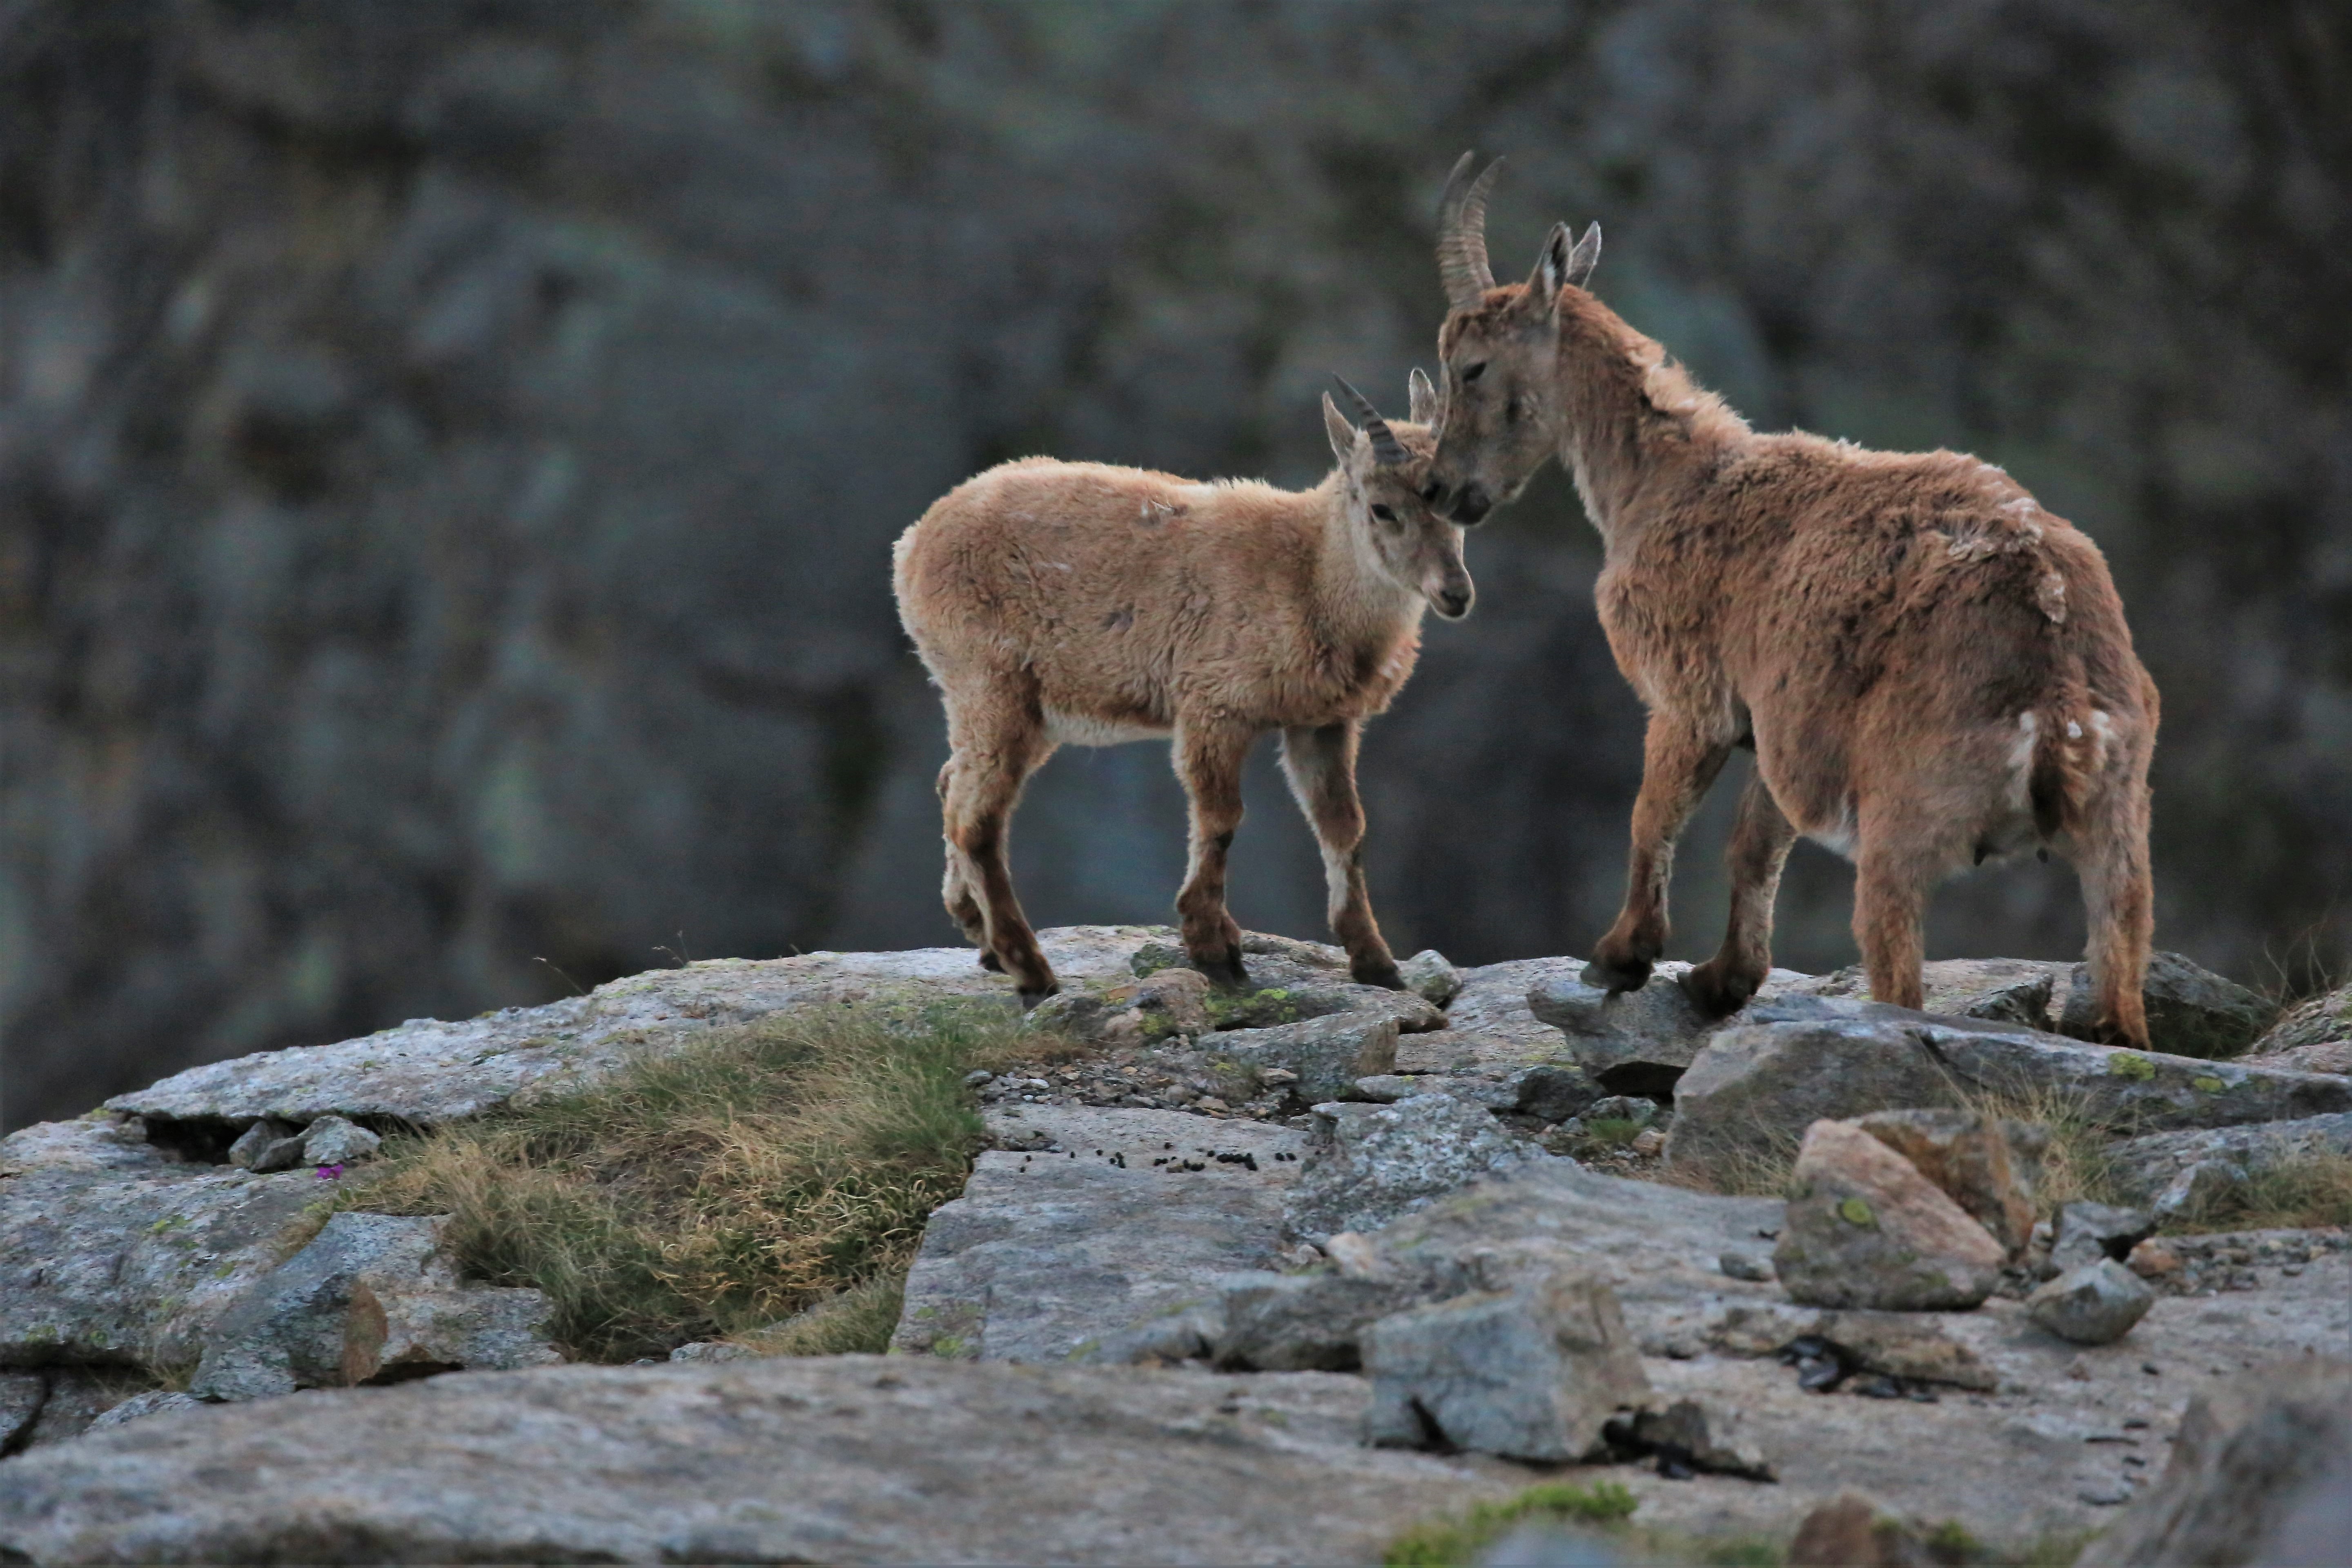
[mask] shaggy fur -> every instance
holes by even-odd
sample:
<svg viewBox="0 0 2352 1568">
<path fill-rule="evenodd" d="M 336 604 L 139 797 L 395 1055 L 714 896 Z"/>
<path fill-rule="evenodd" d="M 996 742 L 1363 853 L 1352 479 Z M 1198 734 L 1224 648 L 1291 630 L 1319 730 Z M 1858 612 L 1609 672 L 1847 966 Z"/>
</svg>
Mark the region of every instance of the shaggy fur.
<svg viewBox="0 0 2352 1568">
<path fill-rule="evenodd" d="M 1759 766 L 1740 805 L 1729 856 L 1733 910 L 1724 947 L 1685 983 L 1698 1005 L 1717 1016 L 1742 1006 L 1769 971 L 1772 899 L 1795 834 L 1808 835 L 1857 863 L 1854 927 L 1874 999 L 1916 1008 L 1922 1000 L 1922 906 L 1939 877 L 1985 857 L 2045 844 L 2072 860 L 2082 880 L 2102 1037 L 2145 1046 L 2142 986 L 2152 927 L 2147 777 L 2159 709 L 2099 550 L 1999 468 L 1959 453 L 1879 453 L 1801 433 L 1759 434 L 1580 285 L 1599 256 L 1597 227 L 1571 250 L 1566 226 L 1555 227 L 1528 283 L 1495 288 L 1458 175 L 1440 253 L 1454 306 L 1441 330 L 1445 402 L 1427 497 L 1466 523 L 1517 494 L 1546 458 L 1560 458 L 1606 543 L 1597 605 L 1616 661 L 1650 711 L 1624 909 L 1596 950 L 1588 976 L 1616 990 L 1642 986 L 1667 936 L 1666 890 L 1675 839 L 1734 746 L 1752 745 Z"/>
<path fill-rule="evenodd" d="M 1332 924 L 1359 981 L 1397 986 L 1397 969 L 1370 910 L 1359 855 L 1364 825 L 1354 777 L 1360 725 L 1391 702 L 1415 666 L 1424 604 L 1451 619 L 1467 613 L 1474 592 L 1461 556 L 1462 534 L 1419 499 L 1433 438 L 1424 425 L 1350 426 L 1326 396 L 1325 419 L 1340 466 L 1311 492 L 1286 492 L 1257 482 L 1194 483 L 1158 472 L 1032 458 L 990 469 L 940 500 L 897 543 L 895 582 L 902 619 L 944 698 L 952 754 L 939 778 L 948 849 L 944 902 L 991 966 L 1009 973 L 1030 1002 L 1057 988 L 1013 889 L 1005 852 L 1008 821 L 1024 781 L 1057 746 L 1169 737 L 1191 806 L 1190 866 L 1178 902 L 1186 950 L 1202 971 L 1233 984 L 1244 980 L 1239 930 L 1224 906 L 1226 852 L 1242 816 L 1240 776 L 1248 749 L 1267 730 L 1281 730 L 1284 770 L 1323 848 Z M 1426 419 L 1433 389 L 1416 371 L 1414 415 Z"/>
</svg>

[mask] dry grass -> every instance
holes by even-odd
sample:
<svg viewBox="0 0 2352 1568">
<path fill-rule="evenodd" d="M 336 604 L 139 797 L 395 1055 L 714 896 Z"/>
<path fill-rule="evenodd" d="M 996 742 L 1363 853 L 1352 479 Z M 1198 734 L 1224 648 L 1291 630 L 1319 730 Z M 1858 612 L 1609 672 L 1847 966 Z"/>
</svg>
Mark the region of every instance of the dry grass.
<svg viewBox="0 0 2352 1568">
<path fill-rule="evenodd" d="M 340 1197 L 343 1207 L 451 1215 L 450 1241 L 465 1270 L 488 1282 L 538 1287 L 553 1299 L 557 1336 L 583 1359 L 626 1361 L 697 1339 L 746 1335 L 789 1352 L 871 1348 L 931 1209 L 959 1194 L 984 1131 L 961 1079 L 977 1065 L 1038 1052 L 1039 1038 L 993 1009 L 934 1007 L 911 1019 L 866 1016 L 767 1019 L 639 1059 L 594 1087 L 556 1092 L 426 1137 L 394 1141 L 379 1174 Z"/>
<path fill-rule="evenodd" d="M 2313 1152 L 2288 1156 L 2255 1170 L 2247 1178 L 2168 1218 L 2162 1228 L 2174 1234 L 2352 1226 L 2352 1155 Z"/>
</svg>

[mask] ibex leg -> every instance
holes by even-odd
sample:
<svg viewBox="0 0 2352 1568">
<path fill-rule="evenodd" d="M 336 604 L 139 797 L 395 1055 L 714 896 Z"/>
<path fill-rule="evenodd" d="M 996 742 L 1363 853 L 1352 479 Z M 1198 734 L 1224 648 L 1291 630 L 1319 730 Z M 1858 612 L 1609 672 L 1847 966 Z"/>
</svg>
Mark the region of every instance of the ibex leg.
<svg viewBox="0 0 2352 1568">
<path fill-rule="evenodd" d="M 1782 870 L 1797 833 L 1772 796 L 1760 768 L 1750 776 L 1741 798 L 1727 858 L 1730 891 L 1730 917 L 1723 946 L 1712 959 L 1690 971 L 1683 979 L 1685 990 L 1705 1015 L 1717 1018 L 1739 1010 L 1755 994 L 1769 971 L 1774 903 Z"/>
<path fill-rule="evenodd" d="M 1215 982 L 1234 986 L 1246 983 L 1239 929 L 1225 903 L 1226 863 L 1231 842 L 1243 816 L 1241 769 L 1255 733 L 1246 729 L 1221 725 L 1198 728 L 1180 724 L 1174 739 L 1175 763 L 1189 797 L 1191 812 L 1188 874 L 1177 901 L 1183 942 L 1194 966 Z"/>
<path fill-rule="evenodd" d="M 1360 855 L 1366 824 L 1354 778 L 1360 730 L 1353 721 L 1323 726 L 1286 728 L 1282 738 L 1282 761 L 1290 786 L 1319 842 L 1327 878 L 1327 912 L 1330 926 L 1349 953 L 1352 977 L 1360 983 L 1402 989 L 1402 981 L 1371 910 Z"/>
<path fill-rule="evenodd" d="M 1662 711 L 1652 714 L 1645 739 L 1643 777 L 1633 812 L 1626 901 L 1615 923 L 1597 945 L 1584 973 L 1586 983 L 1619 992 L 1638 989 L 1645 984 L 1668 935 L 1667 896 L 1676 840 L 1732 750 L 1682 716 Z"/>
<path fill-rule="evenodd" d="M 1906 813 L 1876 808 L 1865 799 L 1858 811 L 1857 873 L 1853 931 L 1862 953 L 1873 1000 L 1917 1010 L 1923 1003 L 1924 908 L 1935 879 L 1956 857 L 1939 853 L 1936 826 Z"/>
<path fill-rule="evenodd" d="M 981 949 L 982 966 L 1001 972 L 1002 966 L 989 948 L 983 910 L 964 869 L 965 859 L 950 837 L 945 841 L 945 867 L 941 899 L 947 910 L 969 940 Z M 955 764 L 952 756 L 939 773 L 936 788 L 944 813 Z"/>
<path fill-rule="evenodd" d="M 954 724 L 943 802 L 944 832 L 950 854 L 959 859 L 964 899 L 976 897 L 982 921 L 984 951 L 1014 982 L 1024 1002 L 1031 1004 L 1058 990 L 1057 983 L 1016 898 L 1008 865 L 1009 820 L 1025 780 L 1052 752 L 1033 707 L 1008 705 L 979 720 Z M 950 890 L 950 910 L 961 918 L 961 906 Z"/>
<path fill-rule="evenodd" d="M 2145 973 L 2153 933 L 2153 891 L 2147 848 L 2148 796 L 2145 784 L 2135 781 L 2110 790 L 2096 817 L 2077 835 L 2080 844 L 2074 856 L 2084 900 L 2090 936 L 2088 953 L 2095 1002 L 2094 1034 L 2103 1042 L 2147 1047 L 2144 997 Z"/>
</svg>

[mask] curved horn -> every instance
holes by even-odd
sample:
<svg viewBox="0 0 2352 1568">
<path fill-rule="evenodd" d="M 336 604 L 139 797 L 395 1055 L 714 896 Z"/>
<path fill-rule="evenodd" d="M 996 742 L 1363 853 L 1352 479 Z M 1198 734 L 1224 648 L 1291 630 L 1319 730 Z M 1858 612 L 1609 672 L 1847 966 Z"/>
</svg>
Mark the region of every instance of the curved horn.
<svg viewBox="0 0 2352 1568">
<path fill-rule="evenodd" d="M 1441 275 L 1451 310 L 1475 306 L 1483 294 L 1496 285 L 1486 252 L 1484 230 L 1486 197 L 1504 162 L 1498 157 L 1473 180 L 1469 175 L 1476 154 L 1466 151 L 1453 169 L 1441 201 L 1437 253 Z"/>
<path fill-rule="evenodd" d="M 1333 379 L 1361 420 L 1362 427 L 1370 438 L 1376 461 L 1382 466 L 1400 466 L 1409 461 L 1409 456 L 1384 419 L 1366 398 L 1343 378 L 1333 373 Z"/>
</svg>

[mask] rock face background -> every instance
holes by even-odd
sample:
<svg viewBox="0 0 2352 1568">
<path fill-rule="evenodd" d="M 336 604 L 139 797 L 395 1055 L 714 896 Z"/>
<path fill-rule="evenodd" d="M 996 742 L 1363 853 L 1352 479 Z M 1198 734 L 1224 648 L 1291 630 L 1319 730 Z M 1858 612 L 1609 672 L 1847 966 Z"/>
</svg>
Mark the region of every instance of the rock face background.
<svg viewBox="0 0 2352 1568">
<path fill-rule="evenodd" d="M 559 994 L 645 967 L 660 943 L 697 957 L 942 941 L 930 797 L 940 727 L 887 600 L 887 543 L 937 494 L 987 462 L 1033 451 L 1306 483 L 1322 468 L 1312 395 L 1332 367 L 1395 402 L 1441 309 L 1426 240 L 1436 182 L 1465 144 L 1513 155 L 1493 222 L 1498 267 L 1516 270 L 1555 216 L 1604 220 L 1603 294 L 1766 427 L 1796 424 L 1885 446 L 1965 445 L 2010 468 L 2107 549 L 2167 701 L 2157 842 L 2165 942 L 2252 980 L 2264 952 L 2344 952 L 2352 499 L 2346 440 L 2352 21 L 2318 4 L 2241 12 L 2027 4 L 1731 11 L 1689 3 L 1528 8 L 763 6 L 0 0 L 0 1012 L 7 1126 L 71 1112 L 192 1062 Z M 1468 963 L 1582 949 L 1614 907 L 1641 721 L 1591 622 L 1594 542 L 1556 476 L 1472 541 L 1478 618 L 1433 632 L 1422 676 L 1367 748 L 1373 880 L 1392 932 Z M 1024 892 L 1038 922 L 1161 919 L 1181 868 L 1178 795 L 1155 747 L 1059 761 L 1022 817 Z M 1940 949 L 2070 956 L 2080 943 L 2072 881 L 2034 865 L 1979 872 L 1938 904 Z M 1321 891 L 1312 848 L 1262 757 L 1234 890 L 1245 924 L 1316 935 Z M 1846 876 L 1809 849 L 1784 891 L 1782 961 L 1818 973 L 1845 961 Z M 1689 956 L 1714 945 L 1712 847 L 1702 830 L 1678 923 Z"/>
</svg>

